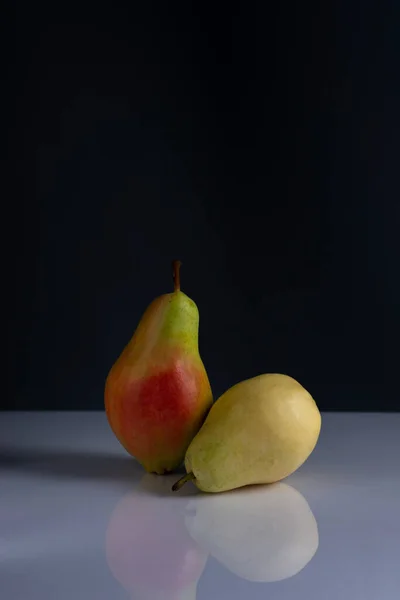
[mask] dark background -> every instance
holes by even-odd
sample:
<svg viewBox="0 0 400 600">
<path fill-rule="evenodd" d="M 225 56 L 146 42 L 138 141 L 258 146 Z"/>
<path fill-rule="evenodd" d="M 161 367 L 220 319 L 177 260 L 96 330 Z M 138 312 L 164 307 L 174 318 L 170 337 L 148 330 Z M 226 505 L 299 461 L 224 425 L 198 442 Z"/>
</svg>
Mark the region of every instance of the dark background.
<svg viewBox="0 0 400 600">
<path fill-rule="evenodd" d="M 3 113 L 9 135 L 4 184 L 10 178 L 3 216 L 3 281 L 7 343 L 6 392 L 0 406 L 4 409 L 102 409 L 106 373 L 129 338 L 149 301 L 172 288 L 170 259 L 182 258 L 182 288 L 197 302 L 200 312 L 200 349 L 216 396 L 239 380 L 272 370 L 291 374 L 310 390 L 322 410 L 398 410 L 399 302 L 399 205 L 400 7 L 394 2 L 288 2 L 276 5 L 233 3 L 226 7 L 201 3 L 135 2 L 128 10 L 121 1 L 94 11 L 42 7 L 36 3 L 9 3 L 10 17 L 2 20 L 7 48 L 3 78 L 8 111 Z"/>
</svg>

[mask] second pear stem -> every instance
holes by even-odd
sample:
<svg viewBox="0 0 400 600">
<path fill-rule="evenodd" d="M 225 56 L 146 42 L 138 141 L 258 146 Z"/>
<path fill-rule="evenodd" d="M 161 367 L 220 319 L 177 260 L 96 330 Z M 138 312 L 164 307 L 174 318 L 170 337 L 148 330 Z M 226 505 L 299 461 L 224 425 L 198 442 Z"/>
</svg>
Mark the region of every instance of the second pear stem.
<svg viewBox="0 0 400 600">
<path fill-rule="evenodd" d="M 189 472 L 176 482 L 172 487 L 172 491 L 177 491 L 182 488 L 184 484 L 191 480 L 195 479 L 193 472 Z"/>
</svg>

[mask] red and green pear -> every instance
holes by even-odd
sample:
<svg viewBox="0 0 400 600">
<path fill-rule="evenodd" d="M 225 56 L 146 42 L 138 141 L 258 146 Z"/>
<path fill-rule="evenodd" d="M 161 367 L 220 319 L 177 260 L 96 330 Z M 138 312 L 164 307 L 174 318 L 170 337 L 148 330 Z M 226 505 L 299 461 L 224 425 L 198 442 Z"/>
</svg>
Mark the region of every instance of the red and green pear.
<svg viewBox="0 0 400 600">
<path fill-rule="evenodd" d="M 163 474 L 174 470 L 182 463 L 188 446 L 200 428 L 212 404 L 212 392 L 206 371 L 200 355 L 198 346 L 199 312 L 196 303 L 180 290 L 180 261 L 173 261 L 175 291 L 156 298 L 146 310 L 133 336 L 109 372 L 105 388 L 105 405 L 108 421 L 114 433 L 124 448 L 139 461 L 148 472 Z"/>
</svg>

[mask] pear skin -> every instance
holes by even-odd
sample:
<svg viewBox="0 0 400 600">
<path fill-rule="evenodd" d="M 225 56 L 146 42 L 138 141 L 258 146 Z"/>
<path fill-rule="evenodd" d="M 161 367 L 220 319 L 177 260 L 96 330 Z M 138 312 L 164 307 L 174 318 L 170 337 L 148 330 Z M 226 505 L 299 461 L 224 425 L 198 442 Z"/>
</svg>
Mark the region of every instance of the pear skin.
<svg viewBox="0 0 400 600">
<path fill-rule="evenodd" d="M 183 461 L 187 447 L 201 426 L 212 404 L 212 392 L 206 371 L 199 353 L 198 342 L 199 314 L 196 304 L 180 290 L 179 261 L 174 261 L 175 292 L 157 297 L 146 310 L 132 338 L 111 369 L 105 384 L 105 409 L 110 426 L 123 447 L 141 463 L 147 471 L 162 474 L 176 469 Z"/>
<path fill-rule="evenodd" d="M 232 387 L 217 400 L 210 411 L 201 429 L 190 444 L 185 457 L 185 466 L 187 474 L 174 485 L 174 491 L 178 490 L 186 481 L 192 480 L 199 489 L 205 492 L 221 492 L 248 485 L 277 482 L 285 478 L 299 468 L 313 451 L 319 436 L 321 425 L 321 415 L 311 395 L 295 380 L 289 376 L 278 374 L 265 374 L 242 382 Z"/>
</svg>

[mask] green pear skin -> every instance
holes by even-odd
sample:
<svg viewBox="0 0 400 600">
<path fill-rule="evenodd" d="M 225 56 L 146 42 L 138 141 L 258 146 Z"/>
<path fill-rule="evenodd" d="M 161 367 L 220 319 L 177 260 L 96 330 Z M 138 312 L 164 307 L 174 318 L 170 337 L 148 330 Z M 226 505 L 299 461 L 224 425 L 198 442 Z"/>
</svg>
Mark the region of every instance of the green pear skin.
<svg viewBox="0 0 400 600">
<path fill-rule="evenodd" d="M 105 402 L 106 414 L 111 428 L 123 447 L 143 465 L 146 471 L 162 474 L 172 471 L 182 464 L 188 446 L 202 424 L 212 404 L 212 393 L 208 377 L 198 347 L 199 313 L 196 303 L 180 290 L 180 261 L 174 261 L 174 292 L 157 297 L 146 310 L 134 334 L 109 372 L 105 387 Z"/>
</svg>

